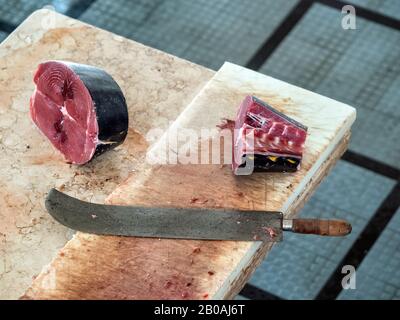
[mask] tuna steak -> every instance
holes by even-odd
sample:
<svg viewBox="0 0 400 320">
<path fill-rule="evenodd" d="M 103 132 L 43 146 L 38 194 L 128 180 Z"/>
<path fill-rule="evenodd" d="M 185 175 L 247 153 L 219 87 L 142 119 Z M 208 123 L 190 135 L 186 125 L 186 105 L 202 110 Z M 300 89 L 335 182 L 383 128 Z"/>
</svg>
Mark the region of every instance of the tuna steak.
<svg viewBox="0 0 400 320">
<path fill-rule="evenodd" d="M 49 61 L 39 65 L 34 77 L 36 88 L 30 100 L 30 114 L 33 121 L 41 131 L 64 156 L 69 163 L 82 164 L 86 163 L 96 156 L 121 144 L 127 135 L 128 127 L 128 113 L 125 98 L 120 88 L 110 75 L 103 70 L 92 66 L 60 61 Z"/>
<path fill-rule="evenodd" d="M 255 171 L 284 172 L 293 172 L 297 170 L 301 161 L 305 141 L 307 134 L 307 127 L 276 110 L 269 105 L 253 96 L 247 96 L 241 104 L 237 116 L 235 123 L 233 157 L 233 163 L 232 167 L 235 174 L 249 174 Z"/>
</svg>

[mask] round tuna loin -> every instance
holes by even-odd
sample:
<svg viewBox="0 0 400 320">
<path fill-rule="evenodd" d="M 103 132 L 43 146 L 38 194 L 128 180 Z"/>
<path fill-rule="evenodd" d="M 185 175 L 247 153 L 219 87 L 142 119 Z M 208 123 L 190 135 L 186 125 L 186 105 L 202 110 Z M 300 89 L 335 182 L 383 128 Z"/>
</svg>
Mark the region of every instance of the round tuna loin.
<svg viewBox="0 0 400 320">
<path fill-rule="evenodd" d="M 67 161 L 76 164 L 82 164 L 86 163 L 96 156 L 119 145 L 125 140 L 128 129 L 128 113 L 125 98 L 119 86 L 110 75 L 103 70 L 93 66 L 61 61 L 48 61 L 39 65 L 34 77 L 36 88 L 30 100 L 30 114 L 33 121 L 40 130 L 63 155 Z"/>
</svg>

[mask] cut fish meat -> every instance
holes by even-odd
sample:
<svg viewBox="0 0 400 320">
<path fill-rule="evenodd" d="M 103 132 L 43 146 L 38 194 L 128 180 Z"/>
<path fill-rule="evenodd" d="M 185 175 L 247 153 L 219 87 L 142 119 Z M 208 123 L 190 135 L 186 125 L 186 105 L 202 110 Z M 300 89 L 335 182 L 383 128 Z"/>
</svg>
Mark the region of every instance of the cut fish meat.
<svg viewBox="0 0 400 320">
<path fill-rule="evenodd" d="M 48 61 L 39 65 L 34 77 L 35 90 L 30 100 L 30 114 L 33 121 L 40 130 L 63 155 L 68 162 L 76 164 L 83 164 L 106 151 L 118 146 L 125 140 L 128 130 L 128 112 L 125 98 L 119 86 L 110 75 L 100 68 L 87 65 L 61 61 Z"/>
<path fill-rule="evenodd" d="M 254 171 L 285 172 L 293 172 L 298 170 L 302 157 L 305 142 L 307 134 L 307 127 L 284 114 L 276 110 L 268 104 L 253 96 L 247 96 L 240 105 L 235 123 L 233 153 L 233 161 L 232 168 L 234 173 L 239 175 L 246 174 L 250 174 Z"/>
</svg>

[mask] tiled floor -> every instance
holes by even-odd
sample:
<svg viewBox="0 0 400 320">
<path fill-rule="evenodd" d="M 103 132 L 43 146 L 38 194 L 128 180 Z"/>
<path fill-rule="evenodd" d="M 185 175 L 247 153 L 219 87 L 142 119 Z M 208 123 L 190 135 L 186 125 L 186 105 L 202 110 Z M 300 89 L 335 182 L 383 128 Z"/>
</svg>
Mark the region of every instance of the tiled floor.
<svg viewBox="0 0 400 320">
<path fill-rule="evenodd" d="M 383 233 L 381 235 L 379 239 L 374 245 L 371 251 L 356 272 L 356 289 L 352 290 L 350 289 L 342 291 L 338 298 L 341 299 L 400 299 L 400 210 L 398 210 Z M 389 260 L 387 257 L 391 257 Z"/>
<path fill-rule="evenodd" d="M 351 0 L 349 2 L 355 5 L 369 9 L 385 15 L 399 19 L 400 19 L 400 1 L 396 0 Z"/>
<path fill-rule="evenodd" d="M 400 124 L 400 32 L 357 17 L 357 30 L 342 30 L 341 25 L 342 14 L 338 10 L 315 3 L 263 65 L 259 71 L 355 106 L 358 113 L 351 144 L 352 150 L 400 169 Z M 0 21 L 16 26 L 33 10 L 49 4 L 61 12 L 70 12 L 73 6 L 82 20 L 143 43 L 217 70 L 225 60 L 245 65 L 287 15 L 299 0 L 256 0 L 252 1 L 232 0 L 173 0 L 124 0 L 72 0 L 34 1 L 22 0 L 10 1 L 0 0 Z M 301 213 L 302 217 L 313 216 L 347 218 L 353 225 L 353 233 L 346 239 L 333 239 L 287 234 L 284 242 L 277 244 L 250 280 L 252 284 L 283 298 L 310 299 L 314 298 L 396 182 L 341 160 L 338 165 L 323 183 Z M 342 291 L 338 299 L 385 299 L 400 298 L 400 209 L 361 264 L 357 272 L 357 289 Z M 355 4 L 400 20 L 400 0 L 350 0 Z M 0 41 L 8 34 L 0 31 Z M 79 6 L 85 10 L 79 13 Z"/>
<path fill-rule="evenodd" d="M 9 35 L 7 33 L 3 32 L 0 31 L 0 42 L 1 42 Z"/>
<path fill-rule="evenodd" d="M 0 18 L 2 21 L 6 21 L 11 24 L 16 25 L 20 24 L 32 11 L 39 9 L 52 2 L 51 1 L 41 0 L 37 0 L 33 1 L 29 0 L 18 0 L 12 1 L 4 0 L 0 0 Z"/>
<path fill-rule="evenodd" d="M 289 299 L 313 299 L 318 293 L 358 235 L 365 226 L 385 196 L 393 187 L 395 182 L 366 170 L 348 163 L 341 160 L 330 175 L 321 185 L 313 197 L 306 205 L 300 214 L 301 217 L 313 217 L 346 219 L 352 223 L 353 231 L 347 238 L 329 238 L 310 236 L 300 236 L 295 234 L 285 233 L 285 241 L 275 245 L 268 257 L 250 280 L 251 284 L 261 287 L 274 294 Z"/>
<path fill-rule="evenodd" d="M 400 145 L 397 140 L 400 135 L 400 114 L 398 85 L 400 81 L 400 32 L 358 18 L 358 25 L 356 30 L 342 30 L 341 25 L 341 14 L 337 10 L 320 5 L 314 5 L 301 22 L 285 40 L 268 61 L 262 66 L 261 71 L 265 73 L 357 107 L 357 120 L 353 128 L 353 135 L 350 149 L 375 159 L 383 161 L 395 167 L 400 168 Z"/>
<path fill-rule="evenodd" d="M 16 26 L 22 22 L 25 18 L 35 10 L 44 8 L 53 9 L 60 13 L 65 13 L 69 12 L 72 7 L 76 6 L 78 10 L 82 8 L 86 8 L 94 1 L 90 0 L 15 0 L 11 1 L 5 0 L 0 0 L 0 20 L 5 21 L 10 24 Z M 72 12 L 74 14 L 76 13 Z"/>
<path fill-rule="evenodd" d="M 255 0 L 246 2 L 241 0 L 221 0 L 217 1 L 211 0 L 189 1 L 184 0 L 164 1 L 159 0 L 143 1 L 104 0 L 95 2 L 81 17 L 82 20 L 94 24 L 148 45 L 152 46 L 214 69 L 218 69 L 226 60 L 239 64 L 245 64 L 251 57 L 268 35 L 272 33 L 281 20 L 297 2 L 297 0 L 276 1 L 272 0 Z M 125 10 L 120 9 L 125 2 Z"/>
</svg>

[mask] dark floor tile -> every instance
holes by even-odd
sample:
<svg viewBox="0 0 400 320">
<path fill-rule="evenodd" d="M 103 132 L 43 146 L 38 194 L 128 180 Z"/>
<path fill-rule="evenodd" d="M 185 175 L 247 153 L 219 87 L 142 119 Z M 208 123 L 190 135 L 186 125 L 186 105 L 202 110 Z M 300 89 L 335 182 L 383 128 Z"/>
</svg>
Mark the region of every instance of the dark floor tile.
<svg viewBox="0 0 400 320">
<path fill-rule="evenodd" d="M 0 31 L 0 42 L 1 42 L 9 35 L 7 33 Z"/>
<path fill-rule="evenodd" d="M 338 299 L 400 299 L 400 210 L 398 210 L 386 228 L 372 248 L 360 266 L 356 273 L 356 288 L 353 290 L 349 289 L 341 292 Z"/>
</svg>

